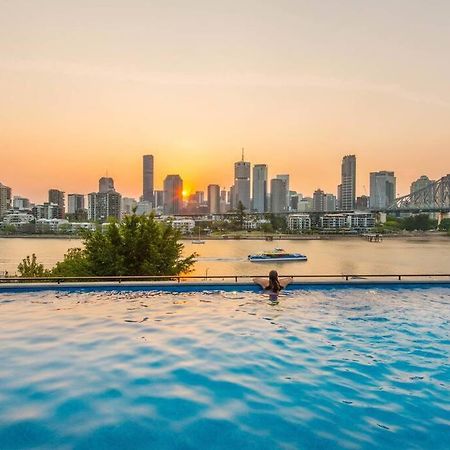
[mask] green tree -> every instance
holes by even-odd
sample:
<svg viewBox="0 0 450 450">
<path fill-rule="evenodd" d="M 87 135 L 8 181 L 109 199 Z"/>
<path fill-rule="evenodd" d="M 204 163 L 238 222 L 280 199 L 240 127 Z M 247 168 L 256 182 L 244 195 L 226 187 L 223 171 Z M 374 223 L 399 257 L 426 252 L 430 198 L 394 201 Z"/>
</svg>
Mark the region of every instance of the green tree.
<svg viewBox="0 0 450 450">
<path fill-rule="evenodd" d="M 429 218 L 428 214 L 419 214 L 412 216 L 406 217 L 402 222 L 402 228 L 408 231 L 412 231 L 417 230 L 424 231 L 436 228 L 437 224 L 437 221 Z"/>
<path fill-rule="evenodd" d="M 30 256 L 26 256 L 18 266 L 18 270 L 21 276 L 26 278 L 47 276 L 49 272 L 45 270 L 43 264 L 38 263 L 36 255 L 34 253 Z"/>
<path fill-rule="evenodd" d="M 242 202 L 240 200 L 239 202 L 236 209 L 236 220 L 240 230 L 242 230 L 244 227 L 244 223 L 246 214 L 245 212 L 245 208 Z"/>
<path fill-rule="evenodd" d="M 450 232 L 450 218 L 446 218 L 442 219 L 439 225 L 439 230 L 442 231 L 446 231 Z"/>
<path fill-rule="evenodd" d="M 140 216 L 133 214 L 125 217 L 121 223 L 111 219 L 106 230 L 86 231 L 83 234 L 84 249 L 70 249 L 62 261 L 57 263 L 50 273 L 54 276 L 92 276 L 177 275 L 188 272 L 194 263 L 195 253 L 183 258 L 183 244 L 179 242 L 180 233 L 169 224 L 156 221 L 154 215 Z"/>
</svg>

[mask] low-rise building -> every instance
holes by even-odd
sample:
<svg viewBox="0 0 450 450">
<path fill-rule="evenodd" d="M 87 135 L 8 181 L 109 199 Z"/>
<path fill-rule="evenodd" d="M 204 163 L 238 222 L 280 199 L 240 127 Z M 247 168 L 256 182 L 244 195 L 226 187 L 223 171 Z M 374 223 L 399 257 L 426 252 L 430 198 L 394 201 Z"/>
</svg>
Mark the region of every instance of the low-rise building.
<svg viewBox="0 0 450 450">
<path fill-rule="evenodd" d="M 288 228 L 290 231 L 299 232 L 311 229 L 311 219 L 309 215 L 307 214 L 290 214 L 288 217 Z"/>
<path fill-rule="evenodd" d="M 178 218 L 171 221 L 172 226 L 183 234 L 188 234 L 192 232 L 195 226 L 195 221 L 192 219 L 188 219 Z"/>
</svg>

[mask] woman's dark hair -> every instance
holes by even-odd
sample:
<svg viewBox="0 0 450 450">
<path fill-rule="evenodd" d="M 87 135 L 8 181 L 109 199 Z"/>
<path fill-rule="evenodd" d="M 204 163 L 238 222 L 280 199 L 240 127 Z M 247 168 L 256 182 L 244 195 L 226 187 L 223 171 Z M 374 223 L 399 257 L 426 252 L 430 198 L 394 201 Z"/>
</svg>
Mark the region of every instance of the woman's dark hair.
<svg viewBox="0 0 450 450">
<path fill-rule="evenodd" d="M 267 290 L 269 290 L 273 292 L 279 292 L 282 288 L 278 280 L 278 274 L 276 270 L 272 270 L 269 274 L 269 284 L 267 288 Z"/>
</svg>

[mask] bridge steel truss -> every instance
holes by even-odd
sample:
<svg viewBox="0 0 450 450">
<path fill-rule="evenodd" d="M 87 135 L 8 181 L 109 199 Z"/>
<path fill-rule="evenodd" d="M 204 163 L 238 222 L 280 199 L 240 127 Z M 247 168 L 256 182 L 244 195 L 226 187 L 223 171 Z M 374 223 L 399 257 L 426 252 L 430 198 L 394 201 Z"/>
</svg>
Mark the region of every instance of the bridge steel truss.
<svg viewBox="0 0 450 450">
<path fill-rule="evenodd" d="M 398 198 L 387 208 L 387 212 L 405 211 L 412 212 L 450 212 L 450 173 L 436 181 L 431 183 L 427 186 L 410 194 Z"/>
</svg>

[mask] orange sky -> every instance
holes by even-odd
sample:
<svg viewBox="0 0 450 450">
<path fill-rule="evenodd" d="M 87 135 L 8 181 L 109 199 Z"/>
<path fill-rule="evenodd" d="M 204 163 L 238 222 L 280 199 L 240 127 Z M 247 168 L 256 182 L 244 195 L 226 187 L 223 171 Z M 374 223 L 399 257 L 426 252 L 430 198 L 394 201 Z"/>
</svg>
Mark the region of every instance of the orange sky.
<svg viewBox="0 0 450 450">
<path fill-rule="evenodd" d="M 247 161 L 269 164 L 269 174 L 290 173 L 292 188 L 308 196 L 318 187 L 334 194 L 339 181 L 341 156 L 350 153 L 357 154 L 358 195 L 369 189 L 369 171 L 395 170 L 400 194 L 408 192 L 410 182 L 423 174 L 436 179 L 450 171 L 450 61 L 447 54 L 450 40 L 450 2 L 395 1 L 243 1 L 215 2 L 205 1 L 111 1 L 80 0 L 76 2 L 17 0 L 0 4 L 0 182 L 12 187 L 14 195 L 25 195 L 36 201 L 45 200 L 48 188 L 84 193 L 96 190 L 98 178 L 108 172 L 123 195 L 138 197 L 141 193 L 141 155 L 147 153 L 155 154 L 156 188 L 160 188 L 165 174 L 179 173 L 191 189 L 203 189 L 211 182 L 230 187 L 233 176 L 233 163 L 240 158 L 240 149 L 245 146 Z"/>
</svg>

